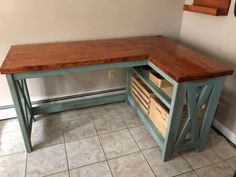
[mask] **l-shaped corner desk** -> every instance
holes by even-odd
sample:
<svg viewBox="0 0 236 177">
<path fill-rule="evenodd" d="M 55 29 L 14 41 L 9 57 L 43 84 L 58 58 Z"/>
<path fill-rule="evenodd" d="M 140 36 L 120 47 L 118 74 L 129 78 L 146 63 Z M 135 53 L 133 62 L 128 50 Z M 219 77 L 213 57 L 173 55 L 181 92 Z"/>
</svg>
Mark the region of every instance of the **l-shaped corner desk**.
<svg viewBox="0 0 236 177">
<path fill-rule="evenodd" d="M 127 100 L 137 112 L 140 118 L 144 123 L 161 149 L 163 161 L 170 160 L 175 152 L 179 152 L 189 149 L 194 149 L 197 151 L 202 151 L 207 140 L 207 136 L 209 132 L 224 84 L 226 76 L 233 74 L 233 70 L 213 60 L 211 60 L 171 40 L 161 36 L 149 36 L 143 37 L 103 40 L 64 42 L 18 45 L 12 46 L 0 69 L 1 74 L 5 74 L 8 82 L 27 151 L 29 153 L 33 150 L 31 142 L 31 131 L 35 115 L 52 113 L 123 101 Z M 126 92 L 108 96 L 96 96 L 86 100 L 68 102 L 51 104 L 46 103 L 36 106 L 32 106 L 27 86 L 26 79 L 71 73 L 108 69 L 110 68 L 127 68 L 127 87 Z M 169 110 L 169 114 L 165 136 L 163 137 L 134 98 L 130 92 L 131 88 L 131 75 L 137 76 L 163 103 Z M 150 67 L 173 85 L 172 97 L 170 97 L 150 81 L 146 75 L 140 69 L 141 65 Z M 180 128 L 180 118 L 183 108 L 187 102 L 188 114 L 185 125 Z M 204 113 L 202 123 L 200 127 L 196 124 L 197 114 L 205 103 L 207 108 Z M 190 138 L 185 139 L 187 132 L 191 132 Z"/>
</svg>

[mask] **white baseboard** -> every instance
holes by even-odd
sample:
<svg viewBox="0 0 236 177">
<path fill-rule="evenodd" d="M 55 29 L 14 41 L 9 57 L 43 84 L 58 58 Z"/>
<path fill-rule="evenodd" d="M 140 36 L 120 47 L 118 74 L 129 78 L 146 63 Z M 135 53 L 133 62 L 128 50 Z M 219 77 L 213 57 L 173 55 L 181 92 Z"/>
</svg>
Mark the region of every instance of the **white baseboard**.
<svg viewBox="0 0 236 177">
<path fill-rule="evenodd" d="M 45 100 L 33 101 L 32 105 L 37 105 L 43 102 L 45 103 L 45 102 L 49 103 L 56 102 L 66 101 L 73 100 L 77 100 L 88 99 L 94 96 L 98 95 L 102 95 L 104 96 L 112 94 L 120 93 L 124 93 L 126 92 L 125 87 L 121 87 L 119 88 L 111 89 L 99 91 L 89 92 L 91 93 L 86 93 L 75 95 L 62 97 L 58 98 L 50 99 Z M 0 107 L 0 120 L 15 118 L 17 117 L 16 114 L 15 109 L 13 105 L 6 105 Z"/>
<path fill-rule="evenodd" d="M 223 135 L 235 145 L 236 145 L 236 134 L 230 130 L 222 124 L 217 120 L 215 119 L 213 123 L 213 126 L 219 130 Z"/>
</svg>

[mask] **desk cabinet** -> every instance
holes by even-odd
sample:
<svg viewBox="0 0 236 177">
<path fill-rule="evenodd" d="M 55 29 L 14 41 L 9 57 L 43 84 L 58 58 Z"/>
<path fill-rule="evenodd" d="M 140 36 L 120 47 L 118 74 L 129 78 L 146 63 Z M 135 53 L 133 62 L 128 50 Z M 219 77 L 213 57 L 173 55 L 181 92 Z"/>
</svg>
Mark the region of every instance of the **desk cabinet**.
<svg viewBox="0 0 236 177">
<path fill-rule="evenodd" d="M 180 152 L 189 149 L 203 150 L 207 140 L 207 136 L 211 126 L 224 83 L 226 76 L 232 74 L 233 70 L 217 62 L 212 61 L 181 45 L 163 37 L 159 36 L 129 38 L 108 40 L 43 44 L 13 46 L 9 52 L 0 70 L 1 73 L 6 75 L 23 136 L 27 152 L 31 152 L 33 148 L 31 144 L 31 131 L 35 115 L 42 114 L 52 113 L 123 101 L 127 101 L 127 103 L 132 105 L 161 149 L 163 161 L 170 160 L 175 152 Z M 32 106 L 27 86 L 27 79 L 41 77 L 107 69 L 112 68 L 127 68 L 127 87 L 126 91 L 115 94 L 90 96 L 90 98 L 85 100 L 67 102 L 63 102 L 52 104 L 45 103 L 37 106 Z M 165 107 L 168 112 L 165 129 L 159 131 L 149 117 L 150 105 L 151 96 L 155 96 Z M 146 75 L 140 67 L 148 66 L 154 71 L 153 75 L 158 74 L 172 85 L 171 93 L 160 88 Z M 132 77 L 134 76 L 144 84 L 132 89 Z M 142 90 L 146 95 L 136 95 L 136 100 L 134 97 L 135 93 L 131 89 Z M 200 124 L 198 120 L 199 114 L 202 114 L 202 120 Z M 185 119 L 181 119 L 183 114 L 187 109 Z M 151 116 L 155 119 L 155 114 Z"/>
</svg>

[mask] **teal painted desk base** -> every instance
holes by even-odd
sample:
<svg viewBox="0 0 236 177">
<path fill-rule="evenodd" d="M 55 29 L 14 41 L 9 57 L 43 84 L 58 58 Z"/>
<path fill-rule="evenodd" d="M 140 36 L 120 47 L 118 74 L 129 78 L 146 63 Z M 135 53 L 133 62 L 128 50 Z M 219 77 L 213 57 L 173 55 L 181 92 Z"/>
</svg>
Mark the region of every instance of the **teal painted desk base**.
<svg viewBox="0 0 236 177">
<path fill-rule="evenodd" d="M 26 148 L 27 152 L 32 152 L 31 135 L 32 125 L 34 121 L 34 115 L 52 113 L 99 105 L 123 101 L 127 100 L 129 104 L 131 104 L 137 112 L 140 118 L 144 123 L 149 131 L 152 135 L 162 151 L 162 157 L 163 161 L 170 160 L 175 152 L 179 152 L 189 149 L 195 149 L 198 151 L 203 151 L 214 116 L 223 86 L 224 85 L 225 77 L 212 78 L 207 80 L 191 81 L 178 83 L 150 62 L 146 60 L 140 61 L 115 63 L 86 66 L 49 71 L 40 71 L 24 73 L 11 74 L 6 76 L 14 103 Z M 26 79 L 40 77 L 55 75 L 59 75 L 67 73 L 76 73 L 86 71 L 108 69 L 110 68 L 128 68 L 127 73 L 127 92 L 114 95 L 104 96 L 94 96 L 89 99 L 77 101 L 51 104 L 46 103 L 35 107 L 32 107 L 28 90 Z M 130 94 L 130 90 L 131 76 L 134 74 L 140 78 L 169 109 L 169 116 L 167 129 L 165 137 L 163 137 Z M 139 66 L 144 66 L 148 65 L 167 80 L 173 85 L 173 93 L 172 98 L 168 97 L 165 93 L 151 82 L 142 71 L 137 68 Z M 185 103 L 187 103 L 188 111 L 188 116 L 182 127 L 180 127 L 180 119 L 183 109 Z M 204 104 L 206 108 L 201 126 L 199 128 L 197 121 L 197 115 Z"/>
</svg>

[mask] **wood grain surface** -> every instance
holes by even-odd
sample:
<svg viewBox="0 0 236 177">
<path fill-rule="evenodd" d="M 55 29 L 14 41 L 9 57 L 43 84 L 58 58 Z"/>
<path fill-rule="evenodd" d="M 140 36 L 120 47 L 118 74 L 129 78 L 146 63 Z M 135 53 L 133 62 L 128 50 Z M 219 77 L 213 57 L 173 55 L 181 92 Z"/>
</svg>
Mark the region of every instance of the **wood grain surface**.
<svg viewBox="0 0 236 177">
<path fill-rule="evenodd" d="M 209 59 L 192 50 L 187 48 L 182 45 L 171 40 L 160 36 L 149 36 L 147 37 L 141 37 L 117 39 L 86 41 L 62 42 L 52 43 L 36 44 L 16 45 L 11 47 L 0 69 L 1 74 L 12 74 L 24 72 L 29 72 L 43 70 L 53 70 L 57 69 L 75 67 L 98 64 L 102 64 L 118 62 L 143 60 L 145 59 L 150 61 L 178 82 L 203 79 L 233 74 L 233 70 L 222 64 L 211 59 Z"/>
</svg>

